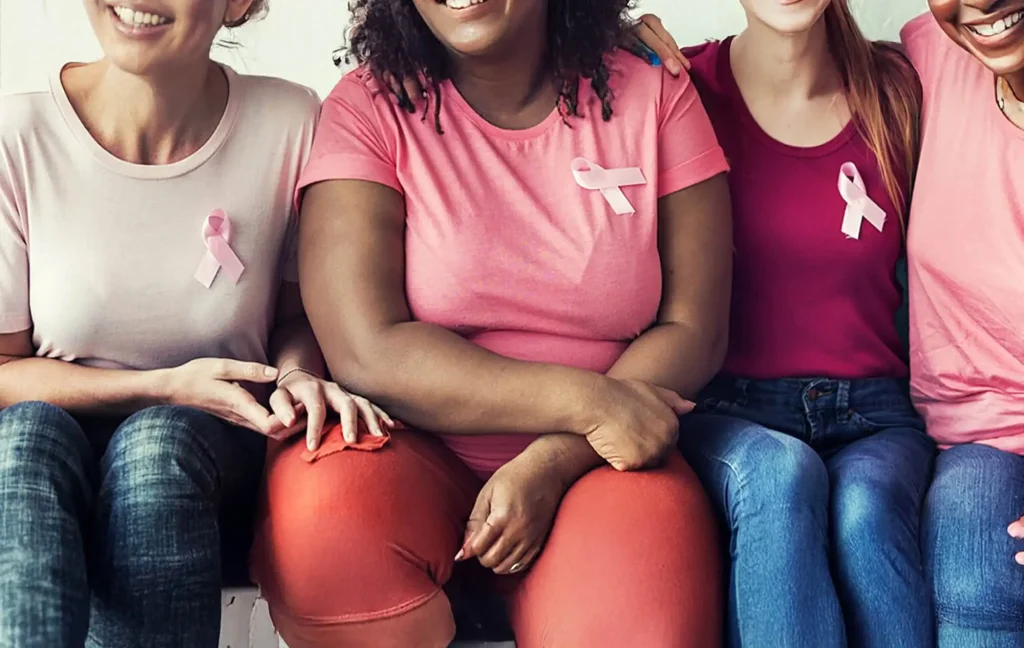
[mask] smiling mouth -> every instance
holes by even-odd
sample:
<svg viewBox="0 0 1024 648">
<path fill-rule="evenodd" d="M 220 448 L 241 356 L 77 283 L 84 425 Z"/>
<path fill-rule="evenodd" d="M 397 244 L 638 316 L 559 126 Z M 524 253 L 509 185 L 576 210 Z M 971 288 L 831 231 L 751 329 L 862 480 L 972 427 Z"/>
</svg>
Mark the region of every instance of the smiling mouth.
<svg viewBox="0 0 1024 648">
<path fill-rule="evenodd" d="M 137 29 L 143 29 L 159 27 L 174 22 L 171 18 L 164 16 L 143 11 L 135 10 L 129 7 L 121 5 L 110 6 L 111 13 L 125 26 Z"/>
<path fill-rule="evenodd" d="M 438 0 L 439 4 L 444 4 L 448 9 L 461 10 L 468 9 L 488 2 L 490 0 Z"/>
<path fill-rule="evenodd" d="M 981 24 L 969 24 L 965 26 L 968 30 L 977 35 L 983 37 L 992 37 L 997 36 L 1014 27 L 1024 19 L 1024 9 L 989 23 Z"/>
</svg>

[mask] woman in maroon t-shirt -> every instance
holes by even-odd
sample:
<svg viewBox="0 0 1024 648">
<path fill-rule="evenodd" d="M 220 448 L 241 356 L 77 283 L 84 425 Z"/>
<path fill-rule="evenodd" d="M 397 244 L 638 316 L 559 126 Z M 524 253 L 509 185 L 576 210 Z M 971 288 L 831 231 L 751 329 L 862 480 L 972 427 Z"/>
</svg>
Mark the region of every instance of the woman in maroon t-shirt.
<svg viewBox="0 0 1024 648">
<path fill-rule="evenodd" d="M 902 290 L 896 278 L 917 147 L 920 85 L 910 64 L 894 46 L 865 40 L 843 0 L 742 0 L 749 27 L 739 36 L 682 51 L 730 162 L 736 251 L 730 347 L 723 374 L 703 393 L 699 413 L 684 419 L 680 446 L 729 525 L 733 558 L 730 603 L 733 644 L 759 646 L 931 646 L 934 640 L 932 609 L 918 542 L 920 507 L 929 482 L 935 450 L 909 400 L 907 357 L 895 322 L 902 305 Z M 657 48 L 664 58 L 676 55 L 670 48 Z"/>
</svg>

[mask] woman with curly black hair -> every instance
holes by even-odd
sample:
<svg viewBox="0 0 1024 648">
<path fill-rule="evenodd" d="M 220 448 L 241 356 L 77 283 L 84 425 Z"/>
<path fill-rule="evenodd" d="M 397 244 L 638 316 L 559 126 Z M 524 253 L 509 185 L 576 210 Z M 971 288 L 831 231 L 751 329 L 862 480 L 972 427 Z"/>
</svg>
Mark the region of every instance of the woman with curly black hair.
<svg viewBox="0 0 1024 648">
<path fill-rule="evenodd" d="M 693 86 L 614 48 L 623 39 L 626 0 L 363 0 L 356 2 L 352 53 L 363 67 L 344 78 L 327 99 L 301 186 L 300 281 L 306 306 L 334 378 L 385 405 L 409 427 L 379 443 L 368 437 L 306 453 L 300 444 L 274 444 L 268 456 L 265 513 L 254 553 L 255 574 L 289 646 L 447 647 L 455 632 L 449 601 L 442 591 L 457 562 L 474 560 L 498 575 L 493 584 L 508 594 L 519 647 L 718 646 L 722 604 L 715 521 L 699 484 L 674 447 L 680 412 L 719 368 L 725 351 L 731 271 L 731 225 L 725 159 Z M 425 79 L 426 111 L 395 107 L 374 74 Z"/>
</svg>

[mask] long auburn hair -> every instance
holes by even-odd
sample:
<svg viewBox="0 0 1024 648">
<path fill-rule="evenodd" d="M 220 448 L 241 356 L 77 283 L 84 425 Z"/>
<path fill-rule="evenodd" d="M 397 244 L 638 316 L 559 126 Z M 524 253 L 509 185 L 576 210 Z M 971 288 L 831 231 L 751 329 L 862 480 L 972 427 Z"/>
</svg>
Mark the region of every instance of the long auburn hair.
<svg viewBox="0 0 1024 648">
<path fill-rule="evenodd" d="M 922 94 L 921 83 L 910 61 L 896 44 L 870 41 L 866 38 L 852 15 L 847 0 L 832 0 L 824 14 L 829 49 L 838 65 L 846 91 L 846 98 L 854 120 L 878 161 L 887 193 L 897 209 L 901 221 L 905 227 L 918 159 Z"/>
</svg>

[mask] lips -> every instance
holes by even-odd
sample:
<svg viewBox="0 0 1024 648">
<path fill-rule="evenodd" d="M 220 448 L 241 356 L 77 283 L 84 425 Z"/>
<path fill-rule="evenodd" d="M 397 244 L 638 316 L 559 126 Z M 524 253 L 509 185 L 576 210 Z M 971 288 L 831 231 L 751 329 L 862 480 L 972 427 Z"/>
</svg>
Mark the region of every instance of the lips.
<svg viewBox="0 0 1024 648">
<path fill-rule="evenodd" d="M 444 4 L 447 8 L 455 10 L 463 10 L 486 3 L 490 0 L 438 0 L 438 4 Z"/>
<path fill-rule="evenodd" d="M 1024 19 L 1024 10 L 1020 10 L 1004 17 L 985 23 L 965 24 L 965 27 L 974 34 L 985 38 L 989 38 L 997 36 L 1013 28 Z"/>
</svg>

